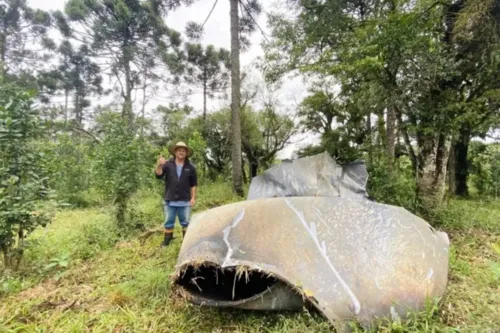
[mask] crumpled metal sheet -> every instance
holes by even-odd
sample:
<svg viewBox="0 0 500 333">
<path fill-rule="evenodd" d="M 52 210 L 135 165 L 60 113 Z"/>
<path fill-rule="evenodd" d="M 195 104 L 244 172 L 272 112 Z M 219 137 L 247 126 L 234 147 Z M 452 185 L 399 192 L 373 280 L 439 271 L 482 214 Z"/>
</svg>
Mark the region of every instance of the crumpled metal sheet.
<svg viewBox="0 0 500 333">
<path fill-rule="evenodd" d="M 182 245 L 176 268 L 176 281 L 183 289 L 188 299 L 197 304 L 266 310 L 299 309 L 303 299 L 317 308 L 335 325 L 354 319 L 366 325 L 381 317 L 405 317 L 408 311 L 423 309 L 427 297 L 438 297 L 444 294 L 447 282 L 449 241 L 446 233 L 434 231 L 425 221 L 402 208 L 369 201 L 365 197 L 364 185 L 366 181 L 363 164 L 357 164 L 349 171 L 329 162 L 327 157 L 319 155 L 303 164 L 301 160 L 277 168 L 263 175 L 251 189 L 252 197 L 267 197 L 230 204 L 199 213 L 194 216 Z M 194 287 L 197 278 L 206 279 L 206 275 L 196 276 L 196 269 L 203 266 L 215 267 L 219 271 L 242 270 L 250 281 L 259 271 L 277 278 L 275 282 L 265 289 L 238 300 L 218 296 L 214 285 L 207 284 L 200 288 Z M 193 286 L 181 279 L 190 268 Z M 283 185 L 294 183 L 292 191 Z M 245 286 L 240 283 L 233 295 Z M 289 177 L 289 173 L 296 174 L 299 180 Z M 304 193 L 308 196 L 284 196 Z M 299 175 L 301 168 L 305 173 Z"/>
<path fill-rule="evenodd" d="M 366 184 L 368 179 L 368 175 L 364 163 L 360 162 L 353 162 L 343 167 L 338 165 L 328 153 L 318 155 L 304 158 L 274 166 L 267 170 L 261 175 L 254 178 L 251 183 L 248 196 L 248 200 L 269 197 L 317 196 L 336 197 L 353 197 L 366 196 Z"/>
</svg>

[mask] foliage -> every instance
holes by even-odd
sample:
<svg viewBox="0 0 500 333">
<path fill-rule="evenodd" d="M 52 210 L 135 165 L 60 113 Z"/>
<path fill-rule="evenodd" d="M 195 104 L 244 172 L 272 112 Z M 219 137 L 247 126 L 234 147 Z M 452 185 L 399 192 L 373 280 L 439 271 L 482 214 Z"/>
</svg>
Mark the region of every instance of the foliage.
<svg viewBox="0 0 500 333">
<path fill-rule="evenodd" d="M 40 225 L 44 226 L 51 221 L 42 209 L 42 200 L 47 197 L 46 179 L 40 166 L 43 155 L 35 149 L 34 142 L 42 133 L 41 122 L 37 111 L 32 105 L 33 93 L 24 91 L 18 87 L 1 83 L 0 88 L 0 250 L 4 256 L 4 265 L 9 268 L 16 268 L 19 264 L 25 248 L 24 238 Z"/>
<path fill-rule="evenodd" d="M 289 143 L 291 138 L 296 133 L 294 121 L 287 115 L 279 114 L 273 105 L 268 105 L 262 110 L 254 111 L 249 107 L 242 109 L 242 144 L 244 155 L 250 166 L 251 177 L 255 177 L 260 167 L 267 169 L 273 164 L 278 152 L 282 150 Z"/>
<path fill-rule="evenodd" d="M 393 173 L 389 173 L 386 162 L 383 158 L 375 159 L 373 163 L 368 166 L 369 177 L 367 187 L 368 193 L 375 201 L 388 204 L 404 207 L 409 210 L 414 212 L 417 210 L 415 189 L 416 185 L 414 177 L 411 163 L 407 157 L 402 157 L 398 159 L 398 163 Z"/>
<path fill-rule="evenodd" d="M 472 142 L 471 146 L 471 150 L 469 153 L 469 158 L 471 162 L 471 180 L 480 196 L 492 196 L 496 198 L 500 196 L 500 144 L 483 144 L 479 142 Z"/>
<path fill-rule="evenodd" d="M 218 50 L 212 45 L 208 45 L 205 49 L 201 44 L 196 44 L 186 43 L 187 63 L 187 68 L 184 80 L 191 85 L 202 91 L 204 101 L 203 114 L 206 118 L 207 108 L 207 98 L 213 98 L 215 94 L 224 91 L 227 87 L 229 79 L 230 63 L 229 56 L 229 51 L 222 48 Z"/>
<path fill-rule="evenodd" d="M 44 37 L 51 22 L 51 18 L 49 14 L 41 10 L 34 10 L 28 6 L 27 0 L 7 0 L 0 2 L 0 75 L 21 76 L 31 73 L 34 61 L 39 59 L 41 54 L 37 52 L 33 49 L 34 43 Z"/>
<path fill-rule="evenodd" d="M 159 1 L 152 0 L 144 1 L 135 0 L 131 1 L 118 0 L 106 1 L 100 0 L 96 1 L 72 0 L 66 3 L 65 10 L 68 20 L 74 24 L 79 23 L 84 32 L 74 32 L 79 29 L 72 26 L 73 37 L 81 36 L 83 42 L 90 45 L 95 54 L 106 61 L 106 66 L 110 68 L 110 74 L 115 77 L 120 86 L 120 93 L 123 99 L 123 107 L 122 114 L 129 119 L 129 124 L 133 123 L 134 116 L 132 104 L 132 91 L 138 88 L 146 88 L 148 83 L 157 81 L 161 78 L 160 69 L 171 69 L 175 72 L 179 70 L 178 54 L 176 50 L 181 44 L 179 33 L 167 27 L 162 16 L 167 8 Z"/>
<path fill-rule="evenodd" d="M 74 123 L 79 127 L 83 127 L 84 114 L 84 110 L 90 106 L 89 96 L 103 93 L 101 70 L 97 63 L 93 62 L 91 49 L 86 45 L 82 45 L 76 49 L 69 40 L 64 40 L 59 47 L 55 50 L 58 57 L 59 63 L 56 68 L 49 71 L 45 71 L 41 72 L 38 79 L 40 88 L 46 95 L 45 100 L 46 102 L 50 100 L 49 96 L 59 91 L 64 92 L 65 98 L 65 120 L 67 121 L 69 117 L 68 110 L 68 98 L 71 93 L 73 94 L 73 103 Z"/>
<path fill-rule="evenodd" d="M 188 141 L 189 147 L 193 150 L 193 154 L 190 158 L 191 163 L 192 163 L 196 166 L 198 179 L 200 181 L 204 180 L 205 168 L 205 158 L 207 150 L 207 144 L 200 133 L 195 130 L 190 137 Z"/>
<path fill-rule="evenodd" d="M 140 141 L 136 138 L 129 125 L 126 119 L 115 113 L 107 112 L 98 119 L 100 130 L 103 136 L 101 143 L 96 147 L 96 163 L 95 186 L 108 198 L 112 200 L 116 207 L 116 219 L 119 226 L 126 227 L 126 217 L 127 205 L 130 198 L 137 190 L 140 185 L 142 167 Z"/>
<path fill-rule="evenodd" d="M 164 140 L 158 144 L 161 145 L 165 145 L 174 141 L 185 141 L 186 139 L 182 137 L 185 135 L 184 130 L 188 123 L 188 116 L 193 113 L 193 108 L 187 105 L 182 105 L 171 103 L 167 106 L 161 105 L 155 108 L 154 112 L 159 115 L 160 119 L 160 132 Z"/>
<path fill-rule="evenodd" d="M 94 147 L 88 140 L 77 135 L 60 134 L 53 140 L 42 140 L 37 142 L 37 149 L 44 153 L 43 167 L 48 177 L 48 183 L 51 189 L 55 191 L 56 197 L 61 203 L 73 205 L 80 207 L 87 206 L 86 193 L 90 190 L 91 180 L 93 176 L 93 169 Z"/>
<path fill-rule="evenodd" d="M 323 130 L 331 124 L 332 115 L 340 119 L 338 130 L 344 132 L 354 129 L 356 134 L 351 137 L 338 133 L 337 137 L 345 139 L 347 145 L 358 145 L 363 141 L 371 151 L 373 142 L 371 123 L 365 126 L 359 120 L 371 121 L 372 115 L 377 118 L 377 142 L 384 143 L 389 170 L 393 166 L 395 142 L 402 137 L 412 162 L 417 182 L 416 190 L 420 201 L 431 208 L 439 204 L 444 196 L 446 168 L 451 140 L 458 136 L 459 129 L 464 126 L 477 126 L 488 130 L 491 118 L 498 114 L 498 81 L 489 75 L 498 71 L 500 61 L 496 30 L 487 28 L 480 32 L 479 25 L 465 20 L 469 6 L 436 3 L 430 4 L 423 0 L 382 3 L 370 1 L 344 2 L 290 1 L 291 16 L 275 13 L 269 16 L 274 38 L 267 45 L 265 67 L 268 79 L 277 80 L 285 74 L 297 72 L 324 81 L 334 77 L 339 85 L 340 97 L 325 114 L 321 97 L 318 93 L 306 99 L 305 103 L 314 105 L 312 113 L 303 112 L 306 127 L 314 126 Z M 479 6 L 490 20 L 497 21 L 496 6 Z M 358 121 L 344 122 L 342 117 L 358 117 Z M 466 31 L 455 32 L 456 24 Z M 362 135 L 365 127 L 369 135 Z"/>
</svg>

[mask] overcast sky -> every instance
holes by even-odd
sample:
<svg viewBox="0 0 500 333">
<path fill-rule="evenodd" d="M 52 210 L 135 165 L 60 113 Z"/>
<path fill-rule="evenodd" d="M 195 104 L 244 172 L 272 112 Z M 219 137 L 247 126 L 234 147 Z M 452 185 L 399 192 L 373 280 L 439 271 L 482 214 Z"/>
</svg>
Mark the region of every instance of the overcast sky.
<svg viewBox="0 0 500 333">
<path fill-rule="evenodd" d="M 201 42 L 206 45 L 211 44 L 215 46 L 230 49 L 230 33 L 229 0 L 220 0 L 217 5 L 209 20 L 206 24 L 204 30 L 204 36 Z M 200 0 L 190 7 L 183 7 L 170 13 L 166 20 L 168 26 L 184 34 L 186 23 L 192 21 L 201 23 L 205 20 L 215 1 L 209 0 Z M 277 97 L 281 102 L 284 109 L 293 110 L 307 93 L 307 88 L 302 84 L 300 80 L 296 79 L 285 83 L 281 89 L 277 92 Z M 263 37 L 259 30 L 251 34 L 251 45 L 250 49 L 241 55 L 241 65 L 242 69 L 252 67 L 252 62 L 258 57 L 264 55 L 260 44 L 263 39 Z M 29 0 L 30 7 L 39 8 L 45 10 L 63 10 L 67 0 Z M 263 12 L 257 19 L 260 26 L 263 30 L 267 32 L 266 15 L 277 6 L 277 0 L 262 0 Z M 156 97 L 152 99 L 148 106 L 149 108 L 153 108 L 160 104 L 164 104 L 172 100 L 160 91 Z M 190 96 L 188 102 L 200 113 L 203 105 L 202 94 L 195 94 Z M 208 103 L 209 112 L 216 110 L 222 105 L 230 103 L 226 100 L 215 100 Z M 293 150 L 297 148 L 297 144 L 293 144 L 285 149 L 279 156 L 283 158 L 289 158 Z M 301 135 L 293 139 L 301 144 L 316 139 L 308 135 Z"/>
</svg>

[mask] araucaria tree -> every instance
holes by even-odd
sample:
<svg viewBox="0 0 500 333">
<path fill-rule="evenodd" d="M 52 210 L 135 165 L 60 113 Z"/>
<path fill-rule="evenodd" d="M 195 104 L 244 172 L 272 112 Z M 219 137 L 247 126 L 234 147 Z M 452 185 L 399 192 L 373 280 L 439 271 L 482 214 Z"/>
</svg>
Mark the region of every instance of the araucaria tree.
<svg viewBox="0 0 500 333">
<path fill-rule="evenodd" d="M 69 0 L 66 5 L 65 11 L 72 25 L 72 32 L 73 38 L 78 39 L 91 46 L 94 54 L 105 61 L 104 68 L 109 68 L 111 74 L 116 78 L 123 100 L 122 115 L 128 119 L 129 125 L 133 125 L 134 117 L 132 95 L 133 91 L 141 86 L 141 79 L 149 78 L 160 79 L 150 74 L 166 69 L 165 65 L 177 68 L 176 62 L 172 60 L 177 57 L 177 49 L 181 44 L 180 34 L 166 26 L 162 15 L 168 6 L 164 5 L 159 1 L 151 0 L 142 1 L 138 0 Z M 145 69 L 149 74 L 145 75 Z"/>
<path fill-rule="evenodd" d="M 232 148 L 231 160 L 233 188 L 234 192 L 243 197 L 242 149 L 241 118 L 240 112 L 241 104 L 240 51 L 248 47 L 249 43 L 248 34 L 254 32 L 258 27 L 256 20 L 262 9 L 259 0 L 229 0 L 230 4 L 230 19 L 231 55 L 230 59 L 231 67 L 231 124 L 232 136 L 231 140 Z M 187 26 L 188 35 L 199 38 L 203 31 L 203 25 L 191 22 Z M 218 0 L 215 0 L 214 7 L 218 4 Z M 210 12 L 205 22 L 210 18 Z"/>
<path fill-rule="evenodd" d="M 207 98 L 213 98 L 216 93 L 223 92 L 227 87 L 230 71 L 229 51 L 222 49 L 217 50 L 212 44 L 205 48 L 200 44 L 196 44 L 186 43 L 187 63 L 187 69 L 185 75 L 185 81 L 189 84 L 194 86 L 202 91 L 203 95 L 203 119 L 206 119 L 207 111 Z"/>
</svg>

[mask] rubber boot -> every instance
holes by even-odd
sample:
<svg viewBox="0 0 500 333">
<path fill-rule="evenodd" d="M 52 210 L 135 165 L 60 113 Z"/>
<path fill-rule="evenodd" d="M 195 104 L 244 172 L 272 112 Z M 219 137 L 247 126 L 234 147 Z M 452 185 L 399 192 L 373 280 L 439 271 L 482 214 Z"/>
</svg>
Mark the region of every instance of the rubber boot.
<svg viewBox="0 0 500 333">
<path fill-rule="evenodd" d="M 164 239 L 162 243 L 161 242 L 161 247 L 168 247 L 171 242 L 173 238 L 173 233 L 164 233 Z"/>
</svg>

